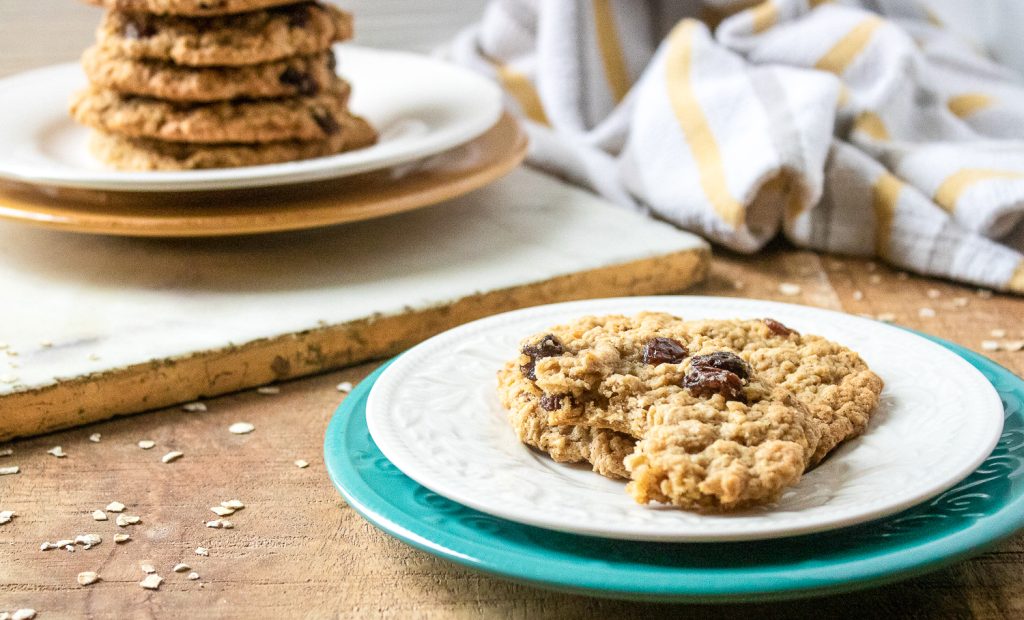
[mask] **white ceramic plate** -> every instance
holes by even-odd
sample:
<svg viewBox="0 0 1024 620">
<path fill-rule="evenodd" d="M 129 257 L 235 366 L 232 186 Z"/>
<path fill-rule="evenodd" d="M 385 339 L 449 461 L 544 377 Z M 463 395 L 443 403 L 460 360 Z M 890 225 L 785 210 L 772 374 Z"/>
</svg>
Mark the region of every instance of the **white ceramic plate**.
<svg viewBox="0 0 1024 620">
<path fill-rule="evenodd" d="M 447 150 L 476 138 L 496 123 L 502 111 L 501 91 L 489 80 L 468 70 L 430 57 L 345 45 L 337 46 L 338 72 L 353 84 L 351 108 L 374 124 L 381 136 L 378 145 L 329 157 L 287 163 L 238 168 L 193 171 L 121 172 L 106 168 L 90 156 L 87 149 L 88 129 L 74 123 L 66 111 L 70 96 L 87 82 L 76 62 L 48 67 L 0 80 L 0 146 L 0 178 L 42 185 L 121 191 L 213 190 L 275 185 L 341 177 L 409 162 Z"/>
<path fill-rule="evenodd" d="M 537 307 L 503 314 L 460 326 L 418 345 L 397 359 L 378 379 L 367 401 L 367 421 L 372 437 L 384 455 L 413 480 L 447 498 L 489 514 L 544 528 L 611 538 L 669 541 L 722 541 L 781 537 L 847 526 L 901 511 L 945 490 L 972 472 L 993 449 L 1002 429 L 1003 409 L 995 389 L 970 364 L 938 345 L 906 331 L 879 322 L 815 308 L 755 300 L 703 297 L 651 297 L 596 300 Z M 669 508 L 637 505 L 624 491 L 624 483 L 603 478 L 586 467 L 557 463 L 519 443 L 497 399 L 495 371 L 515 355 L 520 338 L 585 314 L 634 313 L 645 310 L 666 311 L 688 319 L 773 317 L 800 331 L 822 335 L 857 350 L 887 385 L 866 434 L 843 445 L 774 504 L 736 514 L 702 515 Z"/>
</svg>

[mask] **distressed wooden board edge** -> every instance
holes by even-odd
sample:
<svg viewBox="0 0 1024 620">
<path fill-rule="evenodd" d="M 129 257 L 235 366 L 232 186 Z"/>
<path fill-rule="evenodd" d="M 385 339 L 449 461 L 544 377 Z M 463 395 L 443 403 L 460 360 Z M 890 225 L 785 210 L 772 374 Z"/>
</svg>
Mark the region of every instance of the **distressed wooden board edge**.
<svg viewBox="0 0 1024 620">
<path fill-rule="evenodd" d="M 599 268 L 542 281 L 465 297 L 447 304 L 392 315 L 373 317 L 194 354 L 181 358 L 158 360 L 59 382 L 52 385 L 0 397 L 0 441 L 40 434 L 255 387 L 394 355 L 429 337 L 457 325 L 503 311 L 554 302 L 603 297 L 676 293 L 704 279 L 709 269 L 710 249 L 694 248 L 680 252 Z"/>
</svg>

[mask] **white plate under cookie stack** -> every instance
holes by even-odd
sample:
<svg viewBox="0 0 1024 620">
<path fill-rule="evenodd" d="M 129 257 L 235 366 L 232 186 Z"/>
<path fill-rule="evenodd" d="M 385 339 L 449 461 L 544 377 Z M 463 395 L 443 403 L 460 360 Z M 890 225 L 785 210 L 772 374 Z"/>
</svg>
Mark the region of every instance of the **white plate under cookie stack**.
<svg viewBox="0 0 1024 620">
<path fill-rule="evenodd" d="M 347 109 L 351 86 L 336 74 L 332 44 L 352 37 L 352 16 L 326 4 L 289 0 L 88 0 L 108 9 L 97 33 L 97 44 L 84 53 L 82 63 L 91 84 L 72 98 L 71 113 L 77 121 L 94 129 L 89 149 L 104 163 L 124 170 L 178 170 L 259 165 L 323 156 L 368 146 L 377 139 L 372 126 Z"/>
</svg>

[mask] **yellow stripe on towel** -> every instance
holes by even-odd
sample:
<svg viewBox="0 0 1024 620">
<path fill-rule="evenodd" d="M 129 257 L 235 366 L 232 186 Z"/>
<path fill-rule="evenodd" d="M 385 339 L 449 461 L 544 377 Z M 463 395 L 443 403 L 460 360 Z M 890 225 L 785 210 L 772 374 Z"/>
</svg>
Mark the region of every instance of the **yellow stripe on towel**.
<svg viewBox="0 0 1024 620">
<path fill-rule="evenodd" d="M 948 176 L 940 185 L 934 195 L 934 201 L 950 213 L 955 211 L 957 203 L 964 192 L 976 183 L 987 180 L 1000 179 L 1024 179 L 1024 173 L 1016 171 L 995 170 L 987 169 L 962 169 Z"/>
<path fill-rule="evenodd" d="M 544 125 L 550 126 L 550 122 L 544 110 L 540 97 L 531 81 L 527 76 L 504 64 L 495 62 L 495 68 L 499 79 L 504 89 L 515 99 L 523 113 L 527 118 Z"/>
<path fill-rule="evenodd" d="M 707 199 L 721 218 L 733 228 L 737 228 L 743 223 L 745 214 L 743 207 L 731 194 L 728 188 L 721 152 L 694 90 L 691 80 L 693 56 L 694 32 L 698 22 L 687 18 L 674 28 L 669 36 L 666 64 L 666 79 L 669 101 L 696 163 L 701 187 Z"/>
<path fill-rule="evenodd" d="M 877 28 L 884 24 L 884 20 L 876 16 L 871 16 L 861 21 L 842 38 L 815 63 L 815 68 L 831 72 L 837 75 L 841 75 L 857 57 L 867 45 Z"/>
<path fill-rule="evenodd" d="M 995 100 L 991 96 L 980 93 L 967 93 L 951 97 L 947 102 L 947 106 L 952 113 L 960 118 L 966 118 L 983 109 L 991 106 Z"/>
<path fill-rule="evenodd" d="M 876 227 L 875 243 L 876 254 L 884 258 L 888 257 L 888 252 L 894 218 L 897 207 L 899 196 L 905 184 L 889 172 L 883 172 L 875 182 L 873 186 L 873 206 L 875 215 Z"/>
<path fill-rule="evenodd" d="M 609 88 L 616 102 L 621 101 L 629 91 L 630 85 L 629 74 L 625 63 L 625 59 L 616 25 L 614 11 L 610 0 L 593 0 L 593 7 L 597 40 Z"/>
<path fill-rule="evenodd" d="M 865 134 L 878 141 L 890 141 L 890 135 L 883 121 L 876 113 L 869 111 L 865 111 L 859 115 L 854 125 L 854 130 Z"/>
<path fill-rule="evenodd" d="M 1008 290 L 1020 294 L 1024 294 L 1024 260 L 1022 260 L 1006 285 Z"/>
<path fill-rule="evenodd" d="M 753 32 L 760 33 L 772 27 L 777 23 L 779 16 L 779 10 L 775 0 L 767 0 L 751 9 L 753 27 Z"/>
</svg>

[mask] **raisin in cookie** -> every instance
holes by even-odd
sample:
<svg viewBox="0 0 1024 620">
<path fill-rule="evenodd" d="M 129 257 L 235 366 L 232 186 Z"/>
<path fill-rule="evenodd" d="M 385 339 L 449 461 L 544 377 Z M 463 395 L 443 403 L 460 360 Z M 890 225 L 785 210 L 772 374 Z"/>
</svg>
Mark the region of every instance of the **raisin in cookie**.
<svg viewBox="0 0 1024 620">
<path fill-rule="evenodd" d="M 884 383 L 854 351 L 818 336 L 799 333 L 772 319 L 755 320 L 712 320 L 687 322 L 686 327 L 694 346 L 727 347 L 738 352 L 755 370 L 768 380 L 787 389 L 808 406 L 819 427 L 820 440 L 811 461 L 813 467 L 841 442 L 863 433 L 879 400 Z"/>
<path fill-rule="evenodd" d="M 124 94 L 144 96 L 179 102 L 207 102 L 245 98 L 271 98 L 297 96 L 312 96 L 324 91 L 336 91 L 343 89 L 334 70 L 334 55 L 329 52 L 240 67 L 184 67 L 163 61 L 135 60 L 116 56 L 101 48 L 92 47 L 83 54 L 82 63 L 89 80 L 94 85 Z"/>
<path fill-rule="evenodd" d="M 313 96 L 266 100 L 247 100 L 198 104 L 180 104 L 150 98 L 120 95 L 114 91 L 92 87 L 76 95 L 71 104 L 71 114 L 78 122 L 103 131 L 128 137 L 197 143 L 256 143 L 292 140 L 306 141 L 323 140 L 340 133 L 347 103 L 348 85 L 341 81 L 339 90 Z"/>
<path fill-rule="evenodd" d="M 96 131 L 90 139 L 90 150 L 101 161 L 118 169 L 138 171 L 157 170 L 180 170 L 237 167 L 278 163 L 331 155 L 368 146 L 374 143 L 376 135 L 372 127 L 361 118 L 346 114 L 338 117 L 339 131 L 326 139 L 314 141 L 288 141 L 257 144 L 197 144 L 128 138 Z"/>
<path fill-rule="evenodd" d="M 159 14 L 169 14 L 195 16 L 201 16 L 220 15 L 254 11 L 282 5 L 295 4 L 297 0 L 85 0 L 89 3 L 112 10 Z"/>
<path fill-rule="evenodd" d="M 522 381 L 518 364 L 510 361 L 499 373 L 499 395 L 502 405 L 509 411 L 509 419 L 520 441 L 548 454 L 555 462 L 589 463 L 595 472 L 610 478 L 630 478 L 623 461 L 633 451 L 636 442 L 631 436 L 610 430 L 568 425 L 554 426 L 547 423 L 547 414 L 540 405 L 540 400 L 544 395 L 533 382 Z"/>
<path fill-rule="evenodd" d="M 160 60 L 186 66 L 237 66 L 268 62 L 298 55 L 303 56 L 325 52 L 334 43 L 350 39 L 353 31 L 351 16 L 329 5 L 303 3 L 256 12 L 197 20 L 188 18 L 113 11 L 106 14 L 97 31 L 97 45 L 107 54 L 122 58 Z"/>
</svg>

